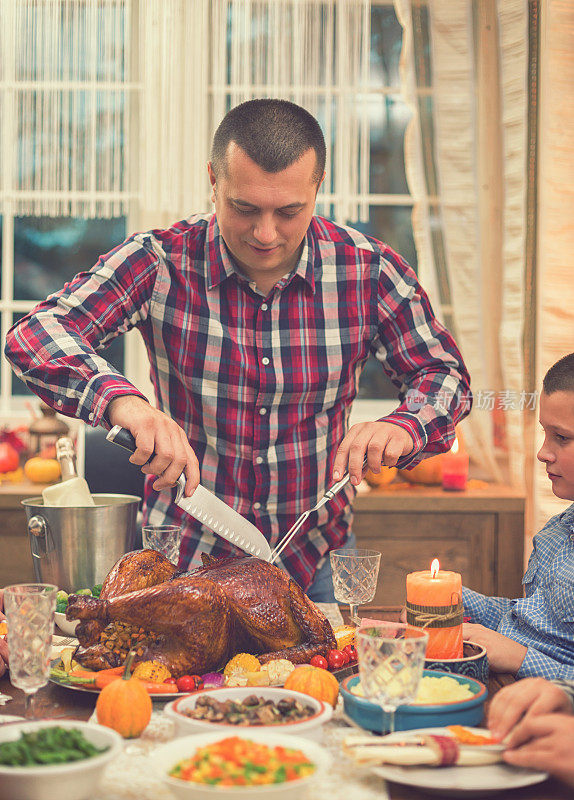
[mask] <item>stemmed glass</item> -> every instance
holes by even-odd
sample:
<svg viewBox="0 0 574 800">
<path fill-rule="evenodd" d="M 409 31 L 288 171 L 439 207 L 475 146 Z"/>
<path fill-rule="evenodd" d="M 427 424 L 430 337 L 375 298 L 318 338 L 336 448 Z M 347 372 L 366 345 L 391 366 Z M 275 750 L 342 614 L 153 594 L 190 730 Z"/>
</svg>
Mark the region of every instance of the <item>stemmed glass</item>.
<svg viewBox="0 0 574 800">
<path fill-rule="evenodd" d="M 175 525 L 162 525 L 158 526 L 150 525 L 142 526 L 142 541 L 144 548 L 156 550 L 161 553 L 175 565 L 177 566 L 179 559 L 179 553 L 182 536 L 182 530 L 181 526 Z"/>
<path fill-rule="evenodd" d="M 10 678 L 12 685 L 24 691 L 25 695 L 25 718 L 34 718 L 32 699 L 38 689 L 47 684 L 50 671 L 50 659 L 56 602 L 57 586 L 49 584 L 17 584 L 4 588 L 4 601 L 8 630 L 8 638 Z"/>
<path fill-rule="evenodd" d="M 388 715 L 390 733 L 394 732 L 396 707 L 410 703 L 416 698 L 424 667 L 425 655 L 429 635 L 425 630 L 401 623 L 381 622 L 368 625 L 357 631 L 356 635 L 360 680 L 365 697 L 381 706 L 382 710 Z"/>
<path fill-rule="evenodd" d="M 356 606 L 372 601 L 375 595 L 381 555 L 377 550 L 345 548 L 331 551 L 330 558 L 335 599 L 341 603 L 349 603 L 350 619 L 357 625 L 361 624 L 359 619 Z"/>
</svg>

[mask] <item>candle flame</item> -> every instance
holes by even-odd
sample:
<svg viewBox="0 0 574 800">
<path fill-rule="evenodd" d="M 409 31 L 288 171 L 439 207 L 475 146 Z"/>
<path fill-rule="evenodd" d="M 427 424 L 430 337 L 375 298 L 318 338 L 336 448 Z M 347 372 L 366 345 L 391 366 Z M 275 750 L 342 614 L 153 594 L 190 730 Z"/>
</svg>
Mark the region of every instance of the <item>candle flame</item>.
<svg viewBox="0 0 574 800">
<path fill-rule="evenodd" d="M 459 444 L 458 437 L 455 436 L 455 440 L 451 448 L 451 452 L 454 454 L 458 453 L 459 449 Z"/>
<path fill-rule="evenodd" d="M 430 572 L 431 570 L 431 578 L 435 578 L 440 568 L 439 560 L 435 558 L 432 562 L 431 565 Z"/>
</svg>

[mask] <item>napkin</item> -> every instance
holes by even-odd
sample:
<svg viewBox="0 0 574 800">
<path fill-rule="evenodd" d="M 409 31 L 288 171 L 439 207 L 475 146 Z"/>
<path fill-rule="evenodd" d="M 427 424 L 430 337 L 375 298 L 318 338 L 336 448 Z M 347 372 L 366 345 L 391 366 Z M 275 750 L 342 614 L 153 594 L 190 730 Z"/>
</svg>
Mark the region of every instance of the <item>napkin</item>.
<svg viewBox="0 0 574 800">
<path fill-rule="evenodd" d="M 357 763 L 367 766 L 387 764 L 406 766 L 481 766 L 502 761 L 502 749 L 488 749 L 480 745 L 461 745 L 451 736 L 428 734 L 394 741 L 385 741 L 385 737 L 368 737 L 352 735 L 346 738 L 343 743 L 343 751 Z"/>
</svg>

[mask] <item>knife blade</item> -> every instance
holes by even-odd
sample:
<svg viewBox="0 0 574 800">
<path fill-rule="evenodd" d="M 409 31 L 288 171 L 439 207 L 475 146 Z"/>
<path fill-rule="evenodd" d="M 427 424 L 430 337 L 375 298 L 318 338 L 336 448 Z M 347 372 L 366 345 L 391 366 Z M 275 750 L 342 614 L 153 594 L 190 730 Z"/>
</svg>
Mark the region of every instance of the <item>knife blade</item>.
<svg viewBox="0 0 574 800">
<path fill-rule="evenodd" d="M 186 479 L 183 472 L 178 479 L 178 485 L 175 503 L 186 513 L 192 516 L 215 533 L 250 555 L 269 561 L 271 557 L 271 548 L 263 535 L 256 527 L 237 512 L 200 484 L 190 497 L 184 497 Z M 116 424 L 108 433 L 105 439 L 131 452 L 136 452 L 136 442 L 131 433 L 126 429 Z M 153 453 L 150 460 L 154 457 Z"/>
</svg>

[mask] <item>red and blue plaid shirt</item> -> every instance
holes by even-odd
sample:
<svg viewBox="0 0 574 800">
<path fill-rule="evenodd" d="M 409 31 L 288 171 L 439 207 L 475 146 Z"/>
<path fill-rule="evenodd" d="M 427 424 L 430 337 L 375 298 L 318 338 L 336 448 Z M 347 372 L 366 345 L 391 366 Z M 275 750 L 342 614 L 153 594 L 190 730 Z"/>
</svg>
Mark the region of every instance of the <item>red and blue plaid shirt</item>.
<svg viewBox="0 0 574 800">
<path fill-rule="evenodd" d="M 347 430 L 350 409 L 366 359 L 373 352 L 400 391 L 403 402 L 387 420 L 406 429 L 414 439 L 416 455 L 402 458 L 400 466 L 416 463 L 422 455 L 448 450 L 457 423 L 470 409 L 469 378 L 458 349 L 448 331 L 435 319 L 429 301 L 408 264 L 383 243 L 315 216 L 307 232 L 298 266 L 265 297 L 236 270 L 213 214 L 180 221 L 171 228 L 133 235 L 23 318 L 8 335 L 6 353 L 18 375 L 47 403 L 65 415 L 79 417 L 92 426 L 107 422 L 103 415 L 109 402 L 118 395 L 141 394 L 98 353 L 117 336 L 136 326 L 147 347 L 158 407 L 184 428 L 201 464 L 201 483 L 257 526 L 273 547 L 301 513 L 316 504 L 331 483 L 335 452 Z M 352 520 L 351 505 L 355 491 L 350 484 L 311 519 L 282 555 L 281 564 L 307 589 L 324 554 L 345 542 Z M 150 476 L 146 479 L 144 521 L 181 523 L 185 530 L 179 566 L 198 564 L 200 553 L 226 554 L 234 549 L 175 506 L 171 491 L 154 492 Z"/>
</svg>

